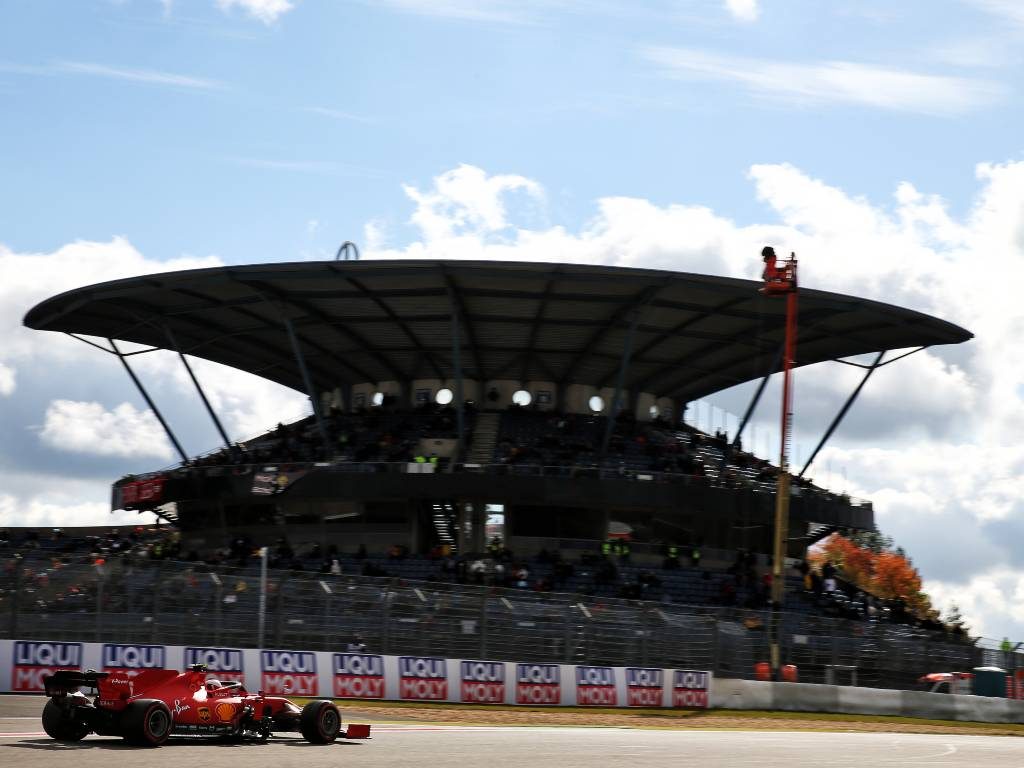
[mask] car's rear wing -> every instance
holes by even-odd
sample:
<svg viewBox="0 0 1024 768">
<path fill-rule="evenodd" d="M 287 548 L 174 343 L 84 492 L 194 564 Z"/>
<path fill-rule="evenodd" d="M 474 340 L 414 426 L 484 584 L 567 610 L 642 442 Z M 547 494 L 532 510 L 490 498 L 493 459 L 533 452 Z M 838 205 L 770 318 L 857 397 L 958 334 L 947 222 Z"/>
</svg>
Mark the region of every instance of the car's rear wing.
<svg viewBox="0 0 1024 768">
<path fill-rule="evenodd" d="M 64 696 L 77 691 L 81 687 L 87 687 L 93 689 L 98 689 L 99 681 L 109 676 L 109 673 L 90 670 L 84 672 L 77 670 L 59 670 L 44 679 L 44 687 L 47 696 Z"/>
</svg>

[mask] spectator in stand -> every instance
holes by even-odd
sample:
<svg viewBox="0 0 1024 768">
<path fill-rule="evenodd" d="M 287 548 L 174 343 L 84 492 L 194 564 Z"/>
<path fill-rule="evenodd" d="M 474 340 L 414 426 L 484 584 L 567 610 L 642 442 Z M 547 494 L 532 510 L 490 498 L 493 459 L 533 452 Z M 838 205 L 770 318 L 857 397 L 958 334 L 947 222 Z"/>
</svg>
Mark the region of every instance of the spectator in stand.
<svg viewBox="0 0 1024 768">
<path fill-rule="evenodd" d="M 700 547 L 694 544 L 690 551 L 690 556 L 691 566 L 695 568 L 699 567 L 701 562 L 702 554 Z"/>
</svg>

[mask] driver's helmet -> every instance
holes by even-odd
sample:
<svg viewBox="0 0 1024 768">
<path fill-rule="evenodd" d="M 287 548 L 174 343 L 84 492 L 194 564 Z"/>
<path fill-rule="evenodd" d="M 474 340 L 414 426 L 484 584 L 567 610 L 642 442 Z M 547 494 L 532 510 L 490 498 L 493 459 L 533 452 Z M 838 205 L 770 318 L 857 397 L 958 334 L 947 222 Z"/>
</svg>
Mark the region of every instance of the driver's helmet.
<svg viewBox="0 0 1024 768">
<path fill-rule="evenodd" d="M 220 689 L 222 686 L 222 682 L 216 679 L 210 678 L 206 680 L 206 687 L 207 691 L 212 691 Z"/>
</svg>

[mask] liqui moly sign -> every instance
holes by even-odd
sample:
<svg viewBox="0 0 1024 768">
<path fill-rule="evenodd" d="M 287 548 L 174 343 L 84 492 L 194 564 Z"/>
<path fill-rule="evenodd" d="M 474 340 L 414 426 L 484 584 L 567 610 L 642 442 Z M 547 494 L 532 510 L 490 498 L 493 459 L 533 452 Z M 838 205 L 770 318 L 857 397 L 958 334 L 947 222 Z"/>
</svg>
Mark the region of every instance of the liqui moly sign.
<svg viewBox="0 0 1024 768">
<path fill-rule="evenodd" d="M 146 669 L 164 669 L 166 653 L 164 646 L 148 645 L 131 645 L 103 644 L 102 649 L 102 667 L 105 672 L 121 672 L 129 676 L 133 676 Z"/>
<path fill-rule="evenodd" d="M 448 695 L 446 660 L 442 658 L 411 656 L 400 656 L 399 661 L 399 699 L 418 700 L 446 700 Z"/>
<path fill-rule="evenodd" d="M 583 706 L 616 706 L 617 700 L 614 671 L 612 667 L 596 666 L 576 666 L 576 692 L 577 704 Z"/>
<path fill-rule="evenodd" d="M 503 703 L 505 699 L 505 664 L 501 662 L 475 661 L 465 661 L 460 662 L 461 702 L 490 703 Z"/>
<path fill-rule="evenodd" d="M 626 670 L 627 705 L 631 707 L 661 707 L 663 703 L 664 679 L 664 671 L 659 668 L 630 668 Z"/>
<path fill-rule="evenodd" d="M 44 679 L 59 670 L 65 669 L 80 670 L 82 666 L 82 644 L 76 643 L 18 641 L 14 643 L 12 665 L 11 690 L 18 692 L 40 692 L 44 690 Z"/>
<path fill-rule="evenodd" d="M 383 656 L 352 653 L 334 653 L 333 658 L 333 678 L 334 696 L 338 698 L 373 699 L 383 699 L 385 692 L 385 680 Z"/>
<path fill-rule="evenodd" d="M 185 647 L 184 652 L 184 665 L 186 669 L 196 664 L 204 664 L 207 668 L 207 677 L 222 681 L 233 681 L 244 682 L 244 667 L 243 652 L 238 649 L 203 647 Z"/>
<path fill-rule="evenodd" d="M 672 706 L 677 707 L 708 708 L 708 692 L 710 677 L 709 672 L 686 670 L 674 670 L 673 675 L 672 698 Z"/>
<path fill-rule="evenodd" d="M 261 672 L 262 688 L 267 694 L 305 696 L 318 696 L 317 670 L 315 654 L 311 652 L 283 651 L 261 651 Z"/>
<path fill-rule="evenodd" d="M 516 664 L 516 703 L 531 705 L 559 705 L 561 700 L 561 691 L 560 668 L 557 664 Z"/>
</svg>

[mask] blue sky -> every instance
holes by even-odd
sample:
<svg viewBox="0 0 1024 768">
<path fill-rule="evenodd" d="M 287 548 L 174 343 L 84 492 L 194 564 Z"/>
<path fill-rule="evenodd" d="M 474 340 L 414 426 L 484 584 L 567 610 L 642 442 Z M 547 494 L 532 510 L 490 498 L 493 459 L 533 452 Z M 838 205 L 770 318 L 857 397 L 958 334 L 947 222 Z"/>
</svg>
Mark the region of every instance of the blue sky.
<svg viewBox="0 0 1024 768">
<path fill-rule="evenodd" d="M 804 285 L 905 305 L 960 323 L 977 334 L 970 344 L 926 351 L 878 373 L 815 466 L 819 480 L 874 501 L 878 523 L 912 554 L 940 606 L 957 601 L 977 631 L 1024 638 L 1024 447 L 1024 355 L 1016 354 L 1024 326 L 1018 290 L 1024 279 L 1024 161 L 1021 151 L 1024 4 L 1015 0 L 411 0 L 0 0 L 0 352 L 0 461 L 0 520 L 12 524 L 98 524 L 123 519 L 108 513 L 109 484 L 119 475 L 172 464 L 171 448 L 116 364 L 74 340 L 24 329 L 20 319 L 33 304 L 62 290 L 123 276 L 222 264 L 330 258 L 342 240 L 355 240 L 367 258 L 486 258 L 602 263 L 756 277 L 762 244 L 799 252 Z M 197 360 L 196 367 L 234 439 L 244 438 L 307 406 L 296 393 Z M 191 453 L 209 450 L 218 442 L 176 361 L 158 353 L 134 359 Z M 805 457 L 858 378 L 851 367 L 822 365 L 797 375 L 797 455 Z M 714 408 L 742 413 L 749 391 L 741 388 L 712 397 Z M 771 443 L 775 408 L 763 408 L 755 422 L 758 446 Z"/>
<path fill-rule="evenodd" d="M 954 208 L 966 205 L 974 163 L 1018 157 L 1020 120 L 1018 31 L 994 3 L 941 0 L 910 2 L 762 1 L 749 21 L 719 0 L 648 2 L 339 1 L 302 0 L 266 24 L 238 5 L 224 9 L 212 0 L 57 2 L 4 2 L 0 41 L 0 174 L 0 229 L 12 249 L 48 249 L 77 238 L 100 239 L 122 233 L 152 258 L 215 252 L 228 261 L 279 260 L 332 249 L 344 238 L 358 239 L 369 218 L 402 219 L 400 183 L 421 183 L 461 162 L 541 180 L 549 191 L 550 219 L 570 226 L 592 215 L 592 200 L 607 195 L 638 195 L 656 202 L 696 202 L 745 223 L 762 215 L 745 175 L 751 164 L 787 161 L 854 194 L 886 197 L 901 178 L 944 196 Z M 922 77 L 919 103 L 872 106 L 865 101 L 880 89 L 881 71 Z M 800 95 L 801 80 L 835 61 L 855 65 L 853 95 L 828 84 Z M 733 67 L 777 82 L 748 82 L 722 71 Z M 790 67 L 773 75 L 769 63 Z"/>
</svg>

